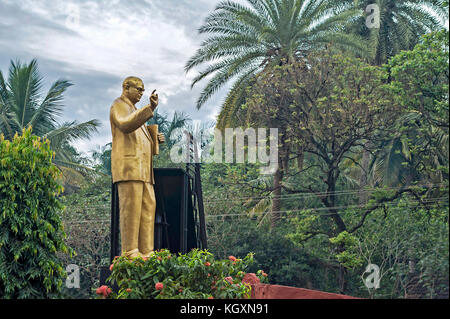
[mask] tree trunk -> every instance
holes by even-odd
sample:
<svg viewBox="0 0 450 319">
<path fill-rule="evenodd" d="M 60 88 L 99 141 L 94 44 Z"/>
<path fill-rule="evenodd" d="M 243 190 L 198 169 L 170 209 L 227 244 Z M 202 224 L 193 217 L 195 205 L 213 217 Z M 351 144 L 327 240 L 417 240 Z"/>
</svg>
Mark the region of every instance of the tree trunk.
<svg viewBox="0 0 450 319">
<path fill-rule="evenodd" d="M 274 180 L 274 186 L 273 184 L 274 189 L 273 193 L 274 197 L 272 201 L 271 223 L 271 228 L 274 228 L 280 218 L 281 202 L 280 195 L 281 197 L 281 183 L 283 175 L 282 172 L 281 164 L 279 161 L 278 166 L 278 167 L 275 173 Z"/>
<path fill-rule="evenodd" d="M 298 151 L 297 163 L 298 169 L 301 172 L 303 169 L 304 157 L 304 152 L 303 148 L 300 148 Z"/>
<path fill-rule="evenodd" d="M 273 193 L 274 197 L 272 201 L 271 224 L 272 229 L 276 227 L 277 223 L 281 217 L 281 198 L 280 200 L 281 192 L 281 185 L 285 172 L 288 172 L 289 158 L 289 145 L 285 143 L 285 134 L 281 132 L 280 137 L 279 149 L 281 150 L 278 158 L 277 169 L 275 173 L 273 187 Z"/>
<path fill-rule="evenodd" d="M 340 264 L 339 271 L 339 293 L 341 294 L 345 294 L 347 286 L 346 275 L 347 272 L 345 267 L 341 265 Z"/>
<path fill-rule="evenodd" d="M 344 221 L 336 208 L 336 182 L 340 172 L 334 169 L 334 165 L 331 161 L 330 164 L 326 183 L 327 182 L 328 186 L 327 191 L 328 195 L 327 196 L 326 206 L 328 206 L 328 211 L 331 217 L 335 223 L 337 228 L 337 235 L 344 231 L 347 229 Z M 342 265 L 339 265 L 339 273 L 338 277 L 339 285 L 339 294 L 345 294 L 347 286 L 346 276 L 347 272 L 346 268 Z M 340 244 L 337 248 L 337 253 L 342 253 L 345 249 L 344 244 Z"/>
<path fill-rule="evenodd" d="M 359 204 L 364 206 L 367 202 L 368 198 L 368 194 L 366 190 L 364 189 L 367 187 L 368 183 L 368 173 L 370 161 L 370 153 L 365 149 L 364 148 L 361 164 L 362 169 L 359 184 Z M 364 144 L 366 148 L 370 146 L 370 145 L 369 141 Z"/>
</svg>

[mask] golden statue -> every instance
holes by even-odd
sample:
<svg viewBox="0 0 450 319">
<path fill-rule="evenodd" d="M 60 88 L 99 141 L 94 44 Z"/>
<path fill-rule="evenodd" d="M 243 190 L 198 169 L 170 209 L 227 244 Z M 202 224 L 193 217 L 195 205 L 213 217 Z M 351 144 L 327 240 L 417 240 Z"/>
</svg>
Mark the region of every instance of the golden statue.
<svg viewBox="0 0 450 319">
<path fill-rule="evenodd" d="M 154 249 L 154 227 L 156 204 L 154 188 L 153 162 L 152 157 L 159 153 L 159 144 L 165 142 L 163 134 L 159 133 L 157 125 L 145 126 L 146 122 L 153 117 L 154 111 L 158 104 L 158 95 L 153 91 L 150 97 L 150 104 L 138 109 L 134 106 L 140 100 L 145 90 L 142 80 L 136 77 L 128 77 L 123 81 L 122 90 L 122 95 L 113 102 L 110 111 L 110 120 L 112 135 L 112 143 L 111 166 L 113 183 L 117 183 L 119 199 L 121 243 L 122 255 L 132 258 L 140 256 L 149 257 Z"/>
</svg>

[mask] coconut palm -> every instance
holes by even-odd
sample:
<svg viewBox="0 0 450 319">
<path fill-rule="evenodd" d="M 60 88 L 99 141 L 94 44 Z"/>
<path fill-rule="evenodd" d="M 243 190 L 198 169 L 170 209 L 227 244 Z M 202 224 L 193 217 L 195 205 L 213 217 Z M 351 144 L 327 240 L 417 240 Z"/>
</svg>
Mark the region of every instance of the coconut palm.
<svg viewBox="0 0 450 319">
<path fill-rule="evenodd" d="M 240 106 L 246 86 L 250 83 L 254 75 L 269 65 L 294 62 L 304 58 L 309 51 L 321 48 L 330 43 L 334 43 L 339 46 L 364 55 L 365 45 L 357 36 L 340 32 L 343 23 L 357 14 L 357 10 L 348 10 L 344 11 L 338 6 L 333 5 L 333 1 L 317 0 L 313 1 L 305 0 L 246 0 L 247 5 L 238 4 L 232 1 L 222 1 L 206 19 L 198 33 L 211 35 L 202 44 L 195 54 L 191 57 L 185 66 L 187 72 L 204 63 L 212 62 L 193 79 L 192 86 L 209 76 L 212 76 L 200 95 L 197 102 L 197 108 L 201 107 L 209 98 L 228 82 L 235 78 L 234 84 L 228 94 L 219 119 L 226 113 L 228 118 L 232 117 L 233 112 L 229 112 L 228 107 Z"/>
<path fill-rule="evenodd" d="M 64 92 L 73 84 L 65 80 L 58 80 L 53 83 L 47 93 L 43 95 L 42 88 L 43 77 L 39 74 L 37 61 L 33 59 L 29 64 L 23 64 L 19 61 L 11 62 L 7 81 L 0 70 L 0 134 L 4 135 L 6 139 L 10 139 L 18 132 L 29 126 L 33 127 L 33 134 L 49 139 L 51 147 L 55 154 L 55 161 L 56 166 L 86 171 L 86 167 L 75 162 L 74 150 L 70 146 L 70 142 L 80 139 L 87 139 L 95 132 L 100 125 L 98 119 L 82 123 L 74 121 L 58 123 L 57 119 L 62 113 L 64 105 L 62 104 Z"/>
<path fill-rule="evenodd" d="M 373 54 L 371 61 L 377 65 L 380 65 L 387 62 L 389 58 L 403 50 L 411 50 L 420 40 L 422 35 L 443 28 L 446 18 L 448 21 L 448 4 L 441 0 L 346 0 L 340 2 L 342 6 L 353 12 L 356 7 L 360 10 L 359 16 L 354 18 L 348 27 L 348 31 L 362 36 L 367 39 Z M 379 12 L 379 28 L 375 27 L 368 27 L 366 23 L 369 14 L 373 14 L 376 11 L 371 11 L 369 5 L 375 6 Z"/>
</svg>

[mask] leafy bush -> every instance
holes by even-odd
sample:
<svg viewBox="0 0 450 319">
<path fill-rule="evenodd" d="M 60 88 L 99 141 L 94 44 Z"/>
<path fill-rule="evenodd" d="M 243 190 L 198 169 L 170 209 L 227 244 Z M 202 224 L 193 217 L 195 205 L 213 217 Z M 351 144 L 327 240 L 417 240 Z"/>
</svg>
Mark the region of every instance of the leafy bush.
<svg viewBox="0 0 450 319">
<path fill-rule="evenodd" d="M 61 290 L 62 281 L 66 274 L 57 256 L 57 252 L 72 253 L 63 241 L 65 236 L 60 214 L 63 208 L 57 198 L 63 188 L 58 184 L 59 170 L 52 163 L 53 153 L 50 149 L 48 140 L 43 141 L 38 137 L 32 135 L 31 128 L 24 130 L 22 136 L 15 135 L 12 142 L 4 139 L 0 134 L 0 295 L 4 298 L 46 298 L 54 296 Z"/>
<path fill-rule="evenodd" d="M 126 257 L 116 257 L 111 267 L 112 273 L 108 281 L 118 284 L 119 290 L 116 294 L 107 287 L 103 286 L 97 289 L 96 293 L 102 298 L 124 299 L 131 298 L 178 299 L 215 299 L 250 298 L 251 283 L 267 281 L 267 274 L 261 270 L 254 274 L 248 274 L 244 272 L 253 261 L 253 254 L 249 254 L 241 260 L 231 256 L 226 260 L 215 260 L 214 256 L 206 250 L 193 249 L 189 253 L 176 255 L 167 250 L 156 251 L 149 259 L 138 258 L 130 259 Z"/>
<path fill-rule="evenodd" d="M 263 269 L 270 273 L 270 280 L 271 284 L 283 285 L 311 289 L 330 290 L 326 283 L 331 279 L 331 269 L 326 270 L 327 266 L 319 262 L 318 258 L 308 252 L 305 248 L 296 246 L 285 235 L 291 231 L 291 225 L 282 218 L 279 222 L 279 226 L 274 229 L 270 229 L 269 219 L 266 223 L 250 219 L 245 215 L 208 225 L 208 250 L 219 258 L 223 258 L 232 253 L 239 257 L 244 256 L 250 252 L 254 253 L 254 260 L 247 271 L 255 272 L 259 269 Z M 328 270 L 330 278 L 324 279 L 323 272 Z M 314 251 L 319 255 L 319 249 Z"/>
</svg>

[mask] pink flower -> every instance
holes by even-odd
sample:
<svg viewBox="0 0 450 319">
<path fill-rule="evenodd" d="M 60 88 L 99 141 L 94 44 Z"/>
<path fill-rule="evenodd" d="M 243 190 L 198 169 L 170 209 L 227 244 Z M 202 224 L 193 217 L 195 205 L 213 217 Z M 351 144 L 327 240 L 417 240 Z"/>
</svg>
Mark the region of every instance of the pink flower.
<svg viewBox="0 0 450 319">
<path fill-rule="evenodd" d="M 155 284 L 155 289 L 158 290 L 162 290 L 164 287 L 163 283 L 159 282 Z"/>
<path fill-rule="evenodd" d="M 102 287 L 97 288 L 96 293 L 99 295 L 104 295 L 102 296 L 106 297 L 110 294 L 112 290 L 108 286 L 104 285 L 100 286 Z"/>
<path fill-rule="evenodd" d="M 212 264 L 209 262 L 205 262 L 204 265 L 208 267 Z"/>
<path fill-rule="evenodd" d="M 230 276 L 226 277 L 225 276 L 225 280 L 229 282 L 231 285 L 233 282 L 233 278 Z"/>
<path fill-rule="evenodd" d="M 236 257 L 233 256 L 229 256 L 228 259 L 234 262 L 236 261 Z"/>
<path fill-rule="evenodd" d="M 105 286 L 102 286 L 96 289 L 96 294 L 98 295 L 102 295 L 103 293 L 103 287 Z"/>
<path fill-rule="evenodd" d="M 114 270 L 113 269 L 114 264 L 111 264 L 109 268 L 110 271 Z"/>
<path fill-rule="evenodd" d="M 208 299 L 214 299 L 214 297 L 213 296 L 209 296 Z"/>
</svg>

